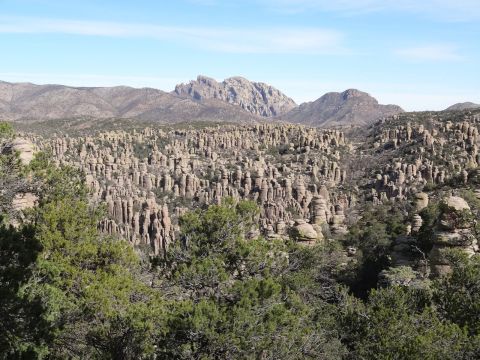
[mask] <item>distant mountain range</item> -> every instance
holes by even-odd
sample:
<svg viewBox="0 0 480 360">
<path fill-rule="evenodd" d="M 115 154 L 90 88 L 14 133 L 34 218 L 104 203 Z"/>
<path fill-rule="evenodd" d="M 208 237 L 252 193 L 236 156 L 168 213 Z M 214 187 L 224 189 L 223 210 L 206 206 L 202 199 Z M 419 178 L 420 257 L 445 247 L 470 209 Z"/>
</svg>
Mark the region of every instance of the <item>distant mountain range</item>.
<svg viewBox="0 0 480 360">
<path fill-rule="evenodd" d="M 135 88 L 123 86 L 111 87 L 74 87 L 59 85 L 37 85 L 29 83 L 16 83 L 0 82 L 0 119 L 12 121 L 37 121 L 86 117 L 102 119 L 113 118 L 134 119 L 164 123 L 172 123 L 190 121 L 217 121 L 240 122 L 283 121 L 321 127 L 359 125 L 370 124 L 381 118 L 403 112 L 402 108 L 396 105 L 381 105 L 375 98 L 364 92 L 354 89 L 350 89 L 340 93 L 333 92 L 325 94 L 315 101 L 298 105 L 290 98 L 277 89 L 265 83 L 253 82 L 241 77 L 232 77 L 220 82 L 204 76 L 198 76 L 196 80 L 176 86 L 174 91 L 169 93 L 153 88 Z M 474 108 L 480 106 L 472 103 L 455 104 L 447 110 Z"/>
</svg>

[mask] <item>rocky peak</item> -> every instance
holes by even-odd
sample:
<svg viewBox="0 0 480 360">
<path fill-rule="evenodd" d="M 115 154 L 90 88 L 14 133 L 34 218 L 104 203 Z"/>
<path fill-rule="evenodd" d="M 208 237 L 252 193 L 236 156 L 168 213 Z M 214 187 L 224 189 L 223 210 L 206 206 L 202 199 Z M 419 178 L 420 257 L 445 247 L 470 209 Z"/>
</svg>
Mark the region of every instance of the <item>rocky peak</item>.
<svg viewBox="0 0 480 360">
<path fill-rule="evenodd" d="M 198 83 L 206 85 L 212 87 L 218 86 L 218 82 L 214 79 L 206 76 L 200 75 L 197 76 L 197 81 Z M 182 85 L 177 85 L 176 88 L 178 87 Z"/>
<path fill-rule="evenodd" d="M 267 117 L 277 116 L 283 114 L 296 107 L 295 102 L 277 89 L 265 83 L 252 82 L 242 77 L 231 77 L 226 79 L 222 82 L 218 82 L 214 79 L 199 74 L 196 81 L 191 81 L 187 84 L 180 84 L 175 87 L 174 94 L 181 96 L 190 97 L 198 101 L 202 101 L 210 99 L 218 99 L 240 107 L 244 110 L 258 116 Z"/>
<path fill-rule="evenodd" d="M 368 94 L 364 92 L 360 91 L 356 89 L 348 89 L 341 94 L 343 99 L 343 100 L 347 100 L 355 98 L 362 98 L 362 97 L 366 98 L 370 98 L 376 102 L 378 103 L 377 101 Z"/>
</svg>

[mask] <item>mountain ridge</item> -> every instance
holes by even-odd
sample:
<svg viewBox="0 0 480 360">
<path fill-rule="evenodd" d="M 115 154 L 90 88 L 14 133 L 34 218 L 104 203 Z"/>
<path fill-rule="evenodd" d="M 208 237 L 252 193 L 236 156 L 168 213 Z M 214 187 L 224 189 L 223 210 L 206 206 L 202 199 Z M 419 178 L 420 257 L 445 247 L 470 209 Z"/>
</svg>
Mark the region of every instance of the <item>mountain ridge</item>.
<svg viewBox="0 0 480 360">
<path fill-rule="evenodd" d="M 240 122 L 238 123 L 265 121 L 278 122 L 289 122 L 319 127 L 358 125 L 368 125 L 383 117 L 403 112 L 398 105 L 382 105 L 370 95 L 357 89 L 348 89 L 341 93 L 331 92 L 325 94 L 316 100 L 298 105 L 290 98 L 279 90 L 265 83 L 253 82 L 238 76 L 228 78 L 220 82 L 200 74 L 197 79 L 185 84 L 178 84 L 172 92 L 168 92 L 150 87 L 137 88 L 126 86 L 103 87 L 69 86 L 55 84 L 39 85 L 27 82 L 15 83 L 0 81 L 0 116 L 3 120 L 14 121 L 37 121 L 86 117 L 102 119 L 118 118 L 165 123 L 193 122 L 197 121 Z"/>
<path fill-rule="evenodd" d="M 143 88 L 135 88 L 126 86 L 104 87 L 75 87 L 55 84 L 39 85 L 28 83 L 11 83 L 0 81 L 0 116 L 5 120 L 13 121 L 20 120 L 43 120 L 69 118 L 80 116 L 89 116 L 101 119 L 116 117 L 177 123 L 188 120 L 214 120 L 219 121 L 226 120 L 244 122 L 257 121 L 256 117 L 241 110 L 233 105 L 213 99 L 205 103 L 201 103 L 176 96 L 161 90 L 147 87 Z"/>
</svg>

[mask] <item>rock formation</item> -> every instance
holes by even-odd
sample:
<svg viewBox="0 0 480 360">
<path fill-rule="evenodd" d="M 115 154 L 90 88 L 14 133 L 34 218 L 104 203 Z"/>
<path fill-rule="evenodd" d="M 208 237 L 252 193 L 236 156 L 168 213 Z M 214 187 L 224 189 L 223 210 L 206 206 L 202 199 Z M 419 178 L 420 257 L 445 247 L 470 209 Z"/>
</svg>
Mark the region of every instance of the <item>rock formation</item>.
<svg viewBox="0 0 480 360">
<path fill-rule="evenodd" d="M 297 219 L 294 221 L 294 225 L 291 230 L 291 235 L 293 239 L 302 244 L 308 245 L 312 245 L 323 240 L 323 236 L 321 232 L 317 232 L 312 225 L 308 223 L 303 219 Z"/>
<path fill-rule="evenodd" d="M 480 156 L 478 152 L 479 131 L 477 126 L 478 120 L 476 116 L 467 113 L 457 121 L 445 121 L 438 115 L 424 119 L 413 116 L 395 116 L 384 121 L 377 123 L 374 128 L 374 140 L 373 144 L 377 157 L 387 151 L 392 157 L 392 161 L 383 163 L 382 169 L 370 180 L 373 202 L 383 202 L 389 200 L 405 200 L 410 194 L 416 194 L 415 200 L 418 212 L 428 204 L 428 198 L 422 193 L 422 189 L 454 182 L 468 183 L 472 169 L 476 169 L 480 163 Z"/>
<path fill-rule="evenodd" d="M 213 79 L 203 76 L 198 76 L 196 81 L 192 81 L 187 84 L 180 84 L 176 86 L 174 93 L 181 96 L 187 96 L 199 101 L 210 99 L 217 99 L 239 106 L 243 109 L 255 115 L 267 117 L 282 115 L 297 106 L 294 101 L 273 87 L 264 83 L 253 82 L 241 77 L 234 77 L 226 79 L 220 83 Z"/>
<path fill-rule="evenodd" d="M 42 148 L 51 150 L 58 163 L 75 166 L 84 172 L 94 201 L 106 203 L 108 216 L 100 225 L 103 231 L 124 236 L 136 246 L 150 247 L 152 253 L 159 254 L 176 238 L 178 218 L 189 209 L 210 204 L 220 204 L 224 198 L 256 201 L 260 208 L 260 229 L 267 238 L 281 238 L 294 231 L 299 242 L 310 243 L 323 240 L 322 226 L 331 227 L 333 235 L 345 233 L 343 210 L 353 206 L 355 197 L 352 192 L 345 192 L 337 187 L 345 182 L 347 172 L 342 167 L 346 139 L 342 131 L 313 129 L 300 126 L 263 124 L 259 125 L 216 126 L 199 129 L 168 130 L 147 128 L 141 131 L 106 131 L 86 136 L 74 137 L 58 136 L 41 143 Z"/>
<path fill-rule="evenodd" d="M 442 275 L 447 273 L 452 269 L 448 259 L 448 254 L 449 250 L 454 249 L 460 250 L 471 257 L 478 249 L 477 241 L 473 231 L 475 223 L 470 207 L 464 199 L 456 196 L 452 196 L 442 200 L 440 216 L 437 221 L 433 242 L 434 244 L 429 256 L 433 275 Z"/>
<path fill-rule="evenodd" d="M 28 165 L 33 159 L 36 148 L 34 144 L 28 139 L 20 137 L 15 137 L 11 142 L 7 143 L 3 150 L 4 153 L 18 153 L 20 160 L 23 165 Z"/>
</svg>

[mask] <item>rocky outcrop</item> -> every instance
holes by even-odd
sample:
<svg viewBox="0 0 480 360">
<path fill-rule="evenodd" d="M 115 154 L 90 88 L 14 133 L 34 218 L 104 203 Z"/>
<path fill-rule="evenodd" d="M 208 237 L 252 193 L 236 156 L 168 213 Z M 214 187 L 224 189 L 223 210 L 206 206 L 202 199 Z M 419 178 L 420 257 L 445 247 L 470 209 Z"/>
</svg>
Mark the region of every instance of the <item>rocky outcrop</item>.
<svg viewBox="0 0 480 360">
<path fill-rule="evenodd" d="M 187 84 L 180 84 L 176 86 L 174 93 L 181 96 L 187 96 L 199 101 L 211 99 L 217 99 L 235 105 L 239 106 L 244 110 L 258 116 L 269 117 L 281 115 L 296 107 L 295 102 L 275 88 L 264 83 L 257 82 L 253 82 L 241 77 L 233 77 L 226 79 L 222 82 L 218 82 L 214 79 L 203 76 L 198 76 L 196 81 L 192 81 Z"/>
<path fill-rule="evenodd" d="M 28 165 L 33 159 L 35 152 L 35 146 L 29 139 L 20 137 L 15 137 L 12 141 L 6 144 L 2 151 L 2 152 L 7 153 L 18 153 L 19 158 L 23 165 Z"/>
<path fill-rule="evenodd" d="M 21 212 L 26 209 L 33 208 L 39 199 L 37 198 L 39 197 L 34 194 L 29 192 L 27 193 L 20 193 L 16 194 L 12 201 L 12 207 L 13 211 L 17 212 Z"/>
<path fill-rule="evenodd" d="M 428 206 L 429 202 L 428 194 L 427 194 L 423 192 L 418 192 L 420 193 L 415 194 L 415 208 L 417 212 L 420 212 L 421 211 Z"/>
<path fill-rule="evenodd" d="M 355 89 L 350 89 L 340 93 L 332 92 L 324 95 L 315 101 L 301 104 L 300 106 L 292 110 L 280 118 L 286 121 L 312 126 L 324 127 L 348 125 L 364 125 L 371 124 L 379 119 L 402 112 L 402 108 L 395 105 L 380 105 L 377 100 L 366 93 Z"/>
<path fill-rule="evenodd" d="M 478 249 L 477 241 L 474 232 L 475 220 L 470 208 L 466 201 L 462 198 L 456 196 L 452 196 L 443 200 L 441 204 L 441 212 L 437 221 L 433 241 L 433 247 L 429 255 L 433 275 L 442 275 L 451 271 L 451 266 L 448 257 L 449 250 L 454 249 L 460 250 L 471 257 Z"/>
<path fill-rule="evenodd" d="M 293 239 L 301 244 L 310 245 L 317 244 L 315 243 L 320 242 L 323 240 L 323 236 L 321 232 L 316 231 L 312 225 L 308 223 L 303 219 L 297 219 L 294 221 L 294 225 L 291 230 L 291 234 L 290 234 Z"/>
</svg>

